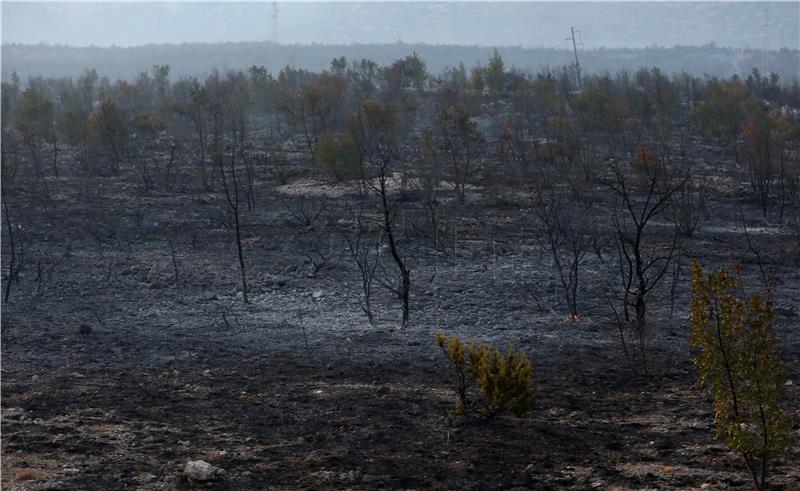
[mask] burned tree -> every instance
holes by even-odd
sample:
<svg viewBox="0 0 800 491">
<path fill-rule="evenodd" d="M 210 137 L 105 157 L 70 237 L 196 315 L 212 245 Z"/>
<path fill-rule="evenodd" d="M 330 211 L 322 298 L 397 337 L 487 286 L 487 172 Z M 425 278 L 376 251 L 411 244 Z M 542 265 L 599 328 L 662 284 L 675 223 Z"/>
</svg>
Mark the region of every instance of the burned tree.
<svg viewBox="0 0 800 491">
<path fill-rule="evenodd" d="M 571 319 L 579 321 L 578 302 L 579 274 L 582 261 L 593 243 L 590 231 L 591 223 L 587 220 L 581 218 L 592 205 L 591 197 L 585 200 L 581 209 L 577 204 L 572 204 L 554 191 L 547 191 L 540 189 L 536 195 L 534 204 L 536 216 L 540 226 L 540 235 L 543 247 L 552 256 L 554 264 L 557 270 Z"/>
<path fill-rule="evenodd" d="M 701 182 L 696 182 L 691 176 L 687 176 L 687 178 L 680 187 L 677 188 L 672 204 L 672 209 L 673 221 L 679 233 L 686 238 L 691 238 L 698 231 L 702 224 L 706 219 L 706 199 L 708 192 L 707 187 Z"/>
<path fill-rule="evenodd" d="M 351 129 L 355 134 L 355 139 L 358 143 L 362 160 L 368 173 L 364 178 L 367 186 L 372 190 L 378 201 L 378 208 L 382 217 L 382 231 L 387 241 L 390 254 L 397 269 L 398 276 L 396 280 L 381 282 L 385 287 L 397 295 L 401 302 L 402 314 L 402 326 L 407 328 L 409 321 L 410 285 L 410 270 L 400 251 L 394 228 L 397 217 L 398 205 L 391 195 L 390 182 L 393 178 L 393 170 L 399 158 L 398 131 L 395 112 L 392 106 L 379 103 L 375 101 L 365 101 L 351 120 Z"/>
<path fill-rule="evenodd" d="M 345 237 L 351 255 L 357 267 L 360 281 L 364 298 L 364 302 L 362 309 L 367 316 L 370 324 L 374 325 L 374 318 L 371 301 L 372 295 L 372 288 L 376 272 L 380 258 L 379 253 L 382 236 L 377 234 L 374 242 L 368 239 L 369 229 L 363 222 L 362 213 L 364 211 L 359 208 L 355 212 L 356 229 L 355 238 Z"/>
<path fill-rule="evenodd" d="M 678 234 L 676 228 L 671 240 L 665 245 L 650 245 L 650 226 L 654 219 L 666 211 L 675 192 L 685 185 L 686 178 L 674 178 L 665 162 L 649 157 L 648 152 L 640 151 L 637 157 L 638 164 L 631 171 L 636 174 L 629 176 L 619 163 L 609 164 L 610 177 L 602 181 L 617 197 L 617 205 L 614 210 L 612 219 L 619 266 L 621 298 L 625 320 L 630 321 L 629 307 L 635 308 L 635 320 L 634 327 L 639 340 L 642 372 L 647 373 L 645 340 L 646 324 L 646 303 L 649 295 L 667 271 L 676 248 Z"/>
<path fill-rule="evenodd" d="M 225 132 L 219 131 L 215 134 L 214 152 L 212 156 L 218 170 L 227 206 L 233 217 L 233 226 L 235 235 L 238 259 L 241 277 L 243 303 L 249 303 L 246 265 L 244 257 L 242 243 L 241 220 L 240 180 L 237 170 L 237 156 L 244 154 L 242 149 L 246 141 L 246 95 L 241 94 L 245 89 L 234 74 L 229 74 L 227 78 L 223 80 L 213 76 L 208 79 L 213 82 L 215 98 L 212 111 L 214 121 L 217 128 L 226 128 L 229 138 L 228 144 L 221 148 Z M 229 151 L 229 157 L 224 155 L 225 150 Z"/>
<path fill-rule="evenodd" d="M 12 224 L 9 211 L 7 194 L 7 190 L 2 190 L 2 196 L 3 216 L 8 237 L 8 244 L 9 258 L 7 262 L 8 266 L 8 270 L 6 274 L 6 287 L 3 299 L 4 304 L 9 302 L 12 283 L 19 283 L 19 277 L 25 263 L 25 254 L 24 241 L 14 233 L 16 227 Z"/>
</svg>

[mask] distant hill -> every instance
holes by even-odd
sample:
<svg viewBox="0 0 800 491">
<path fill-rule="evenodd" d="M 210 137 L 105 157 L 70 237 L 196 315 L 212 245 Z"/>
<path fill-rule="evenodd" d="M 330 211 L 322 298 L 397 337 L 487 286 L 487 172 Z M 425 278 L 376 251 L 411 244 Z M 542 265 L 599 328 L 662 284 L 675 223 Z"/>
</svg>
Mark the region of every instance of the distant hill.
<svg viewBox="0 0 800 491">
<path fill-rule="evenodd" d="M 448 66 L 455 66 L 463 62 L 467 67 L 486 62 L 492 52 L 490 47 L 393 43 L 360 45 L 277 45 L 266 42 L 158 45 L 127 48 L 72 47 L 39 45 L 3 45 L 2 50 L 2 76 L 6 81 L 13 70 L 24 80 L 31 76 L 59 77 L 79 75 L 86 68 L 95 67 L 100 75 L 111 78 L 133 79 L 138 72 L 149 69 L 156 64 L 169 64 L 172 78 L 187 76 L 204 76 L 213 68 L 243 70 L 252 65 L 263 65 L 275 74 L 286 65 L 318 71 L 328 67 L 332 58 L 344 56 L 350 61 L 368 57 L 383 65 L 414 52 L 423 58 L 431 72 L 437 73 Z M 800 49 L 770 51 L 767 57 L 763 51 L 707 46 L 680 46 L 669 48 L 639 48 L 586 49 L 579 53 L 581 63 L 587 72 L 616 72 L 623 69 L 634 70 L 641 67 L 658 67 L 668 73 L 684 71 L 697 75 L 729 76 L 735 74 L 748 75 L 755 66 L 765 73 L 772 71 L 779 74 L 784 82 L 789 82 L 800 74 Z M 498 49 L 508 66 L 533 71 L 549 66 L 562 66 L 572 63 L 572 51 L 567 49 L 503 47 Z"/>
<path fill-rule="evenodd" d="M 277 33 L 273 31 L 273 1 L 255 2 L 2 2 L 2 43 L 134 46 L 148 44 L 199 42 L 277 41 L 282 44 L 386 44 L 401 41 L 415 44 L 544 47 L 565 48 L 570 25 L 581 31 L 581 39 L 587 48 L 604 48 L 718 44 L 726 47 L 761 49 L 797 48 L 800 44 L 800 1 L 773 2 L 650 2 L 518 2 L 497 1 L 469 2 L 408 2 L 386 1 L 338 2 L 277 2 Z"/>
</svg>

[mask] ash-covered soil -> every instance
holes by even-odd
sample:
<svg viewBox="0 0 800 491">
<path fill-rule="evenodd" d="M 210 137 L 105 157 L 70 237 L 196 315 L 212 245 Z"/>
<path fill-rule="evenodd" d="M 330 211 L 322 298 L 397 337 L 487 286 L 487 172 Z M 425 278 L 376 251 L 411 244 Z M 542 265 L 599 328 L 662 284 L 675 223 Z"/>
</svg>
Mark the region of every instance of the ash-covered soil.
<svg viewBox="0 0 800 491">
<path fill-rule="evenodd" d="M 451 240 L 446 253 L 435 251 L 419 233 L 421 220 L 410 202 L 398 225 L 412 271 L 411 326 L 401 330 L 399 304 L 389 292 L 375 286 L 376 325 L 370 326 L 361 310 L 361 289 L 343 235 L 353 231 L 352 208 L 360 199 L 355 189 L 306 179 L 284 186 L 268 178 L 259 183 L 256 208 L 243 214 L 244 248 L 251 288 L 249 305 L 242 304 L 236 250 L 220 195 L 198 191 L 142 193 L 125 175 L 79 184 L 76 176 L 51 181 L 57 205 L 44 209 L 21 197 L 11 211 L 25 215 L 28 255 L 54 267 L 38 278 L 33 265 L 23 274 L 2 314 L 2 485 L 9 490 L 104 489 L 189 489 L 183 470 L 187 461 L 202 459 L 227 471 L 227 478 L 210 486 L 215 489 L 747 489 L 751 484 L 739 458 L 713 437 L 711 398 L 697 387 L 687 342 L 688 268 L 685 259 L 674 297 L 666 278 L 650 302 L 650 376 L 634 376 L 626 361 L 604 295 L 606 284 L 616 278 L 612 249 L 587 254 L 580 292 L 581 321 L 568 321 L 550 258 L 538 247 L 530 208 L 514 199 L 498 200 L 471 193 L 465 204 L 449 206 Z M 531 412 L 523 418 L 507 416 L 459 429 L 448 427 L 445 415 L 454 403 L 449 368 L 432 340 L 435 328 L 503 346 L 510 343 L 525 350 L 533 363 L 537 397 Z M 763 254 L 775 260 L 778 276 L 776 329 L 790 381 L 784 406 L 798 430 L 800 391 L 800 267 L 788 260 L 794 247 L 781 226 L 759 221 L 749 232 Z M 711 268 L 744 257 L 747 278 L 756 281 L 757 273 L 732 204 L 755 208 L 735 192 L 711 198 L 712 220 L 681 247 Z M 791 454 L 773 464 L 772 483 L 787 490 L 800 487 L 800 452 L 796 444 Z M 291 210 L 298 195 L 320 200 L 324 211 L 310 228 L 298 223 Z M 307 259 L 309 250 L 332 258 L 314 275 Z M 659 240 L 671 241 L 671 224 L 663 222 Z M 602 203 L 594 209 L 599 223 L 609 221 Z M 175 239 L 178 281 L 167 237 Z"/>
</svg>

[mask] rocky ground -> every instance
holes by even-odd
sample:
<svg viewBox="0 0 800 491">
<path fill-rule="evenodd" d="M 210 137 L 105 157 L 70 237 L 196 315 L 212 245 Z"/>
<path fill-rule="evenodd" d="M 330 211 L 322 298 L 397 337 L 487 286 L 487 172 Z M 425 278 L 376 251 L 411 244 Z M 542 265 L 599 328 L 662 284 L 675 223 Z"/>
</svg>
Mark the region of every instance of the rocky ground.
<svg viewBox="0 0 800 491">
<path fill-rule="evenodd" d="M 214 489 L 511 489 L 746 489 L 750 484 L 739 459 L 714 438 L 710 397 L 696 388 L 687 339 L 688 268 L 684 262 L 674 303 L 666 285 L 650 301 L 650 377 L 634 376 L 625 359 L 602 294 L 607 279 L 613 278 L 612 251 L 587 256 L 579 322 L 568 321 L 549 260 L 535 243 L 530 212 L 525 206 L 474 196 L 452 213 L 452 251 L 438 255 L 417 238 L 413 209 L 401 221 L 413 272 L 411 327 L 398 329 L 399 307 L 391 295 L 376 286 L 376 325 L 370 326 L 362 312 L 358 279 L 341 236 L 353 225 L 348 205 L 358 200 L 356 191 L 305 178 L 286 186 L 269 180 L 260 183 L 257 206 L 244 214 L 244 248 L 250 274 L 251 304 L 242 305 L 235 248 L 219 195 L 195 191 L 142 193 L 125 178 L 102 178 L 86 187 L 69 177 L 52 182 L 58 206 L 45 210 L 21 200 L 11 208 L 25 214 L 29 256 L 56 265 L 37 280 L 35 259 L 14 289 L 2 317 L 2 485 L 9 490 L 102 489 L 186 489 L 198 485 L 185 478 L 186 462 L 200 459 L 226 471 L 223 477 L 206 485 Z M 488 422 L 457 429 L 446 425 L 446 414 L 454 402 L 447 365 L 432 340 L 436 328 L 503 346 L 510 342 L 526 351 L 533 363 L 537 399 L 526 417 L 502 416 Z M 800 416 L 800 341 L 797 312 L 800 308 L 800 267 L 780 263 L 777 330 L 789 380 L 785 406 L 797 429 Z M 716 197 L 714 218 L 682 247 L 712 267 L 747 255 L 735 214 L 726 204 L 741 200 L 735 195 Z M 784 228 L 764 221 L 750 231 L 765 256 L 782 258 L 793 245 Z M 774 463 L 773 484 L 786 489 L 800 488 L 800 451 L 796 444 L 791 454 Z M 321 200 L 325 212 L 311 228 L 295 223 L 291 209 L 298 195 Z M 309 250 L 334 257 L 312 277 L 305 256 Z M 167 236 L 176 240 L 177 282 Z M 745 269 L 754 281 L 757 274 L 751 260 Z"/>
</svg>

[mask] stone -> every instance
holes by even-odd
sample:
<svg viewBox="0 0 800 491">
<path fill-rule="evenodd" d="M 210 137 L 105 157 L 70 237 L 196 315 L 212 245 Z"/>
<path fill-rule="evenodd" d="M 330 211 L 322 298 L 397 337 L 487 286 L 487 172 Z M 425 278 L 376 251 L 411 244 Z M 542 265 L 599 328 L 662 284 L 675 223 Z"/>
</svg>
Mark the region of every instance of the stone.
<svg viewBox="0 0 800 491">
<path fill-rule="evenodd" d="M 269 283 L 273 286 L 279 287 L 283 287 L 290 282 L 290 277 L 283 275 L 274 275 L 269 279 Z"/>
<path fill-rule="evenodd" d="M 185 465 L 184 472 L 190 482 L 200 482 L 198 483 L 213 481 L 222 479 L 226 476 L 227 472 L 223 469 L 214 466 L 202 460 L 193 460 L 195 461 L 190 461 Z"/>
<path fill-rule="evenodd" d="M 315 300 L 321 299 L 322 297 L 327 296 L 327 292 L 326 292 L 323 290 L 317 290 L 312 293 L 312 298 Z"/>
<path fill-rule="evenodd" d="M 92 327 L 85 323 L 80 325 L 79 329 L 79 333 L 83 335 L 87 335 L 92 333 Z"/>
<path fill-rule="evenodd" d="M 384 480 L 384 476 L 368 474 L 366 474 L 362 476 L 361 480 L 361 484 L 376 484 Z"/>
</svg>

